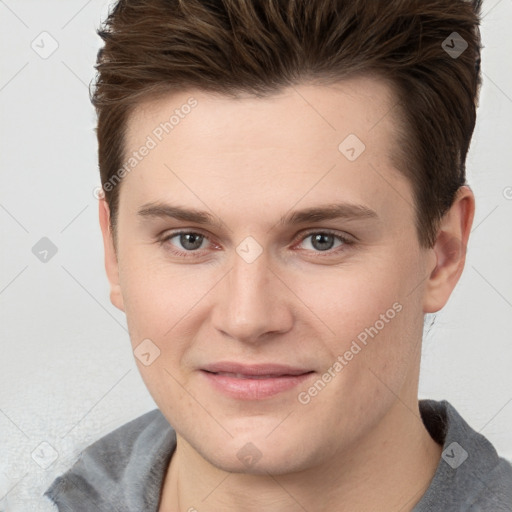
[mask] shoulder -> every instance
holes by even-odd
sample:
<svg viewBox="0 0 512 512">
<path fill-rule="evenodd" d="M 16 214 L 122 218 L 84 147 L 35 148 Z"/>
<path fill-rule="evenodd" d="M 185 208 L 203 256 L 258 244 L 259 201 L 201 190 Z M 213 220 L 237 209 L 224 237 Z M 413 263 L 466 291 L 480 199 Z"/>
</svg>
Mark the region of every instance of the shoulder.
<svg viewBox="0 0 512 512">
<path fill-rule="evenodd" d="M 430 486 L 413 512 L 422 512 L 442 506 L 445 511 L 465 510 L 473 512 L 487 511 L 500 512 L 512 512 L 512 465 L 498 454 L 491 442 L 483 435 L 472 428 L 448 401 L 420 400 L 420 410 L 425 426 L 433 438 L 443 446 L 442 457 Z"/>
<path fill-rule="evenodd" d="M 171 429 L 170 426 L 165 418 L 159 409 L 154 409 L 122 425 L 93 443 L 84 450 L 83 454 L 89 456 L 97 456 L 104 458 L 109 454 L 115 454 L 118 463 L 130 456 L 135 446 L 153 438 L 153 437 Z"/>
<path fill-rule="evenodd" d="M 101 510 L 119 506 L 126 511 L 145 509 L 148 502 L 158 497 L 161 481 L 176 445 L 176 437 L 174 431 L 160 411 L 155 409 L 126 423 L 98 440 L 82 451 L 74 465 L 67 472 L 55 479 L 45 494 L 59 506 L 59 510 L 87 511 L 96 508 Z"/>
</svg>

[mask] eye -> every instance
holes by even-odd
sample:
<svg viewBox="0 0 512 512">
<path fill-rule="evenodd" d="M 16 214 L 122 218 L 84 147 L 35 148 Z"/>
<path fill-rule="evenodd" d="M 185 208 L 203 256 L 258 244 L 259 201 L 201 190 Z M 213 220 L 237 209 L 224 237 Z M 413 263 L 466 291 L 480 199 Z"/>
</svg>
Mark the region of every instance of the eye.
<svg viewBox="0 0 512 512">
<path fill-rule="evenodd" d="M 181 231 L 166 235 L 158 241 L 162 245 L 174 255 L 181 257 L 194 257 L 200 255 L 210 242 L 209 238 L 201 233 L 192 231 Z M 301 249 L 311 252 L 316 253 L 315 256 L 326 256 L 346 250 L 351 245 L 355 243 L 353 240 L 334 232 L 327 230 L 321 231 L 313 231 L 301 235 L 298 245 L 304 244 L 310 238 L 309 246 Z"/>
<path fill-rule="evenodd" d="M 341 235 L 331 231 L 312 231 L 301 237 L 302 243 L 310 239 L 309 245 L 312 249 L 306 247 L 306 250 L 312 250 L 319 253 L 326 252 L 330 254 L 334 252 L 338 252 L 339 249 L 344 250 L 346 245 L 347 247 L 355 242 Z M 332 250 L 335 245 L 337 239 L 339 244 Z"/>
<path fill-rule="evenodd" d="M 171 252 L 177 255 L 188 257 L 189 253 L 198 252 L 204 242 L 208 240 L 206 236 L 200 233 L 188 231 L 182 231 L 165 236 L 161 241 L 162 245 L 168 243 L 173 247 L 177 246 L 186 250 L 182 251 L 170 248 Z M 170 242 L 174 239 L 178 239 L 176 243 Z"/>
</svg>

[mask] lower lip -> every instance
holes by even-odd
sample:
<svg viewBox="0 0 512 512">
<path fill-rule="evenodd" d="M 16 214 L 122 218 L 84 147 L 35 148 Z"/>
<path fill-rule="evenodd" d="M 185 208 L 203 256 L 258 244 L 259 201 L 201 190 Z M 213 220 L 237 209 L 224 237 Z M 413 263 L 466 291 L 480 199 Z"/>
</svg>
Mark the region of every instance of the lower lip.
<svg viewBox="0 0 512 512">
<path fill-rule="evenodd" d="M 296 387 L 312 376 L 312 372 L 305 374 L 253 379 L 255 378 L 239 378 L 202 371 L 202 372 L 214 388 L 233 398 L 245 400 L 258 400 L 265 399 Z"/>
</svg>

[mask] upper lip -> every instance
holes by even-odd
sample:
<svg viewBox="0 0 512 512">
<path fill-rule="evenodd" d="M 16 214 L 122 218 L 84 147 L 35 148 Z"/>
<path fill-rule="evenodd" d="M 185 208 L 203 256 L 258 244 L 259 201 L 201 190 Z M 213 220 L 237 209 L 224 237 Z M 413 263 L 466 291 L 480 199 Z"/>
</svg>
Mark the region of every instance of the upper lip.
<svg viewBox="0 0 512 512">
<path fill-rule="evenodd" d="M 300 375 L 311 372 L 312 370 L 293 366 L 267 363 L 269 364 L 243 364 L 235 362 L 220 362 L 206 365 L 200 369 L 213 373 L 229 373 L 253 376 L 269 376 Z"/>
</svg>

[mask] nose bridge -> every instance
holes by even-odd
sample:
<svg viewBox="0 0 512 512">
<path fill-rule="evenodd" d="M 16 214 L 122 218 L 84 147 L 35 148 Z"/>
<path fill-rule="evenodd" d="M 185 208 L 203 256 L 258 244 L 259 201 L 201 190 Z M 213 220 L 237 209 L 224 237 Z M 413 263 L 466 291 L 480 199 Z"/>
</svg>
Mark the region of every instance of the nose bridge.
<svg viewBox="0 0 512 512">
<path fill-rule="evenodd" d="M 233 258 L 232 268 L 225 280 L 222 293 L 217 304 L 216 327 L 230 336 L 241 341 L 256 341 L 258 337 L 270 331 L 280 331 L 286 328 L 287 316 L 283 311 L 283 303 L 277 300 L 279 292 L 277 280 L 270 268 L 270 263 L 268 255 L 258 243 L 253 240 L 244 240 L 237 248 Z"/>
<path fill-rule="evenodd" d="M 244 255 L 240 255 L 239 249 L 237 249 L 237 255 L 234 257 L 233 268 L 229 279 L 231 291 L 239 298 L 239 303 L 250 302 L 256 300 L 256 305 L 265 289 L 268 294 L 269 276 L 270 271 L 268 267 L 269 262 L 267 255 L 262 254 L 255 256 L 251 254 L 251 258 L 245 258 Z"/>
</svg>

